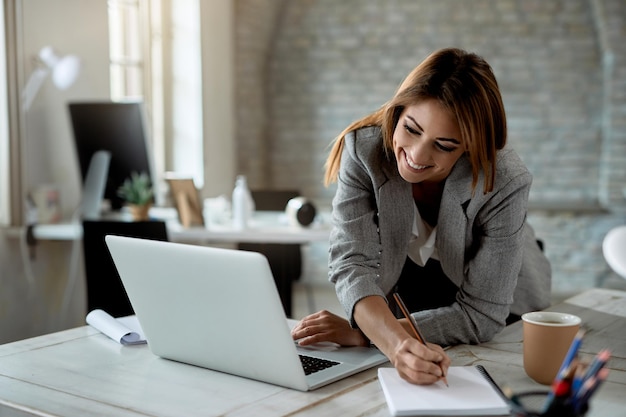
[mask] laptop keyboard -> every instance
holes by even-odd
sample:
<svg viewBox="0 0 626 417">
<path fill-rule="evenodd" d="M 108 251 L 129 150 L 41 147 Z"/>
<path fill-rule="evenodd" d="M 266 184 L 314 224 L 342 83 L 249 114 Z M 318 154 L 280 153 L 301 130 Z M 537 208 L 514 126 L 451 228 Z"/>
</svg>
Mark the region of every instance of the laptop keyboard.
<svg viewBox="0 0 626 417">
<path fill-rule="evenodd" d="M 304 355 L 299 355 L 306 376 L 307 375 L 341 364 L 338 362 L 332 361 Z"/>
</svg>

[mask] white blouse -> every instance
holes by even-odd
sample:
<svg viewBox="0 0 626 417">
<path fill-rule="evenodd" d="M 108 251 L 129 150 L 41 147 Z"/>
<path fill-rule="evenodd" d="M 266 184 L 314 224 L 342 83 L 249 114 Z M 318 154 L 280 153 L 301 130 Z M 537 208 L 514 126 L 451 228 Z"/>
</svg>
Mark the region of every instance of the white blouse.
<svg viewBox="0 0 626 417">
<path fill-rule="evenodd" d="M 420 266 L 424 266 L 430 257 L 439 261 L 437 250 L 435 246 L 436 231 L 437 227 L 433 227 L 423 220 L 416 205 L 414 205 L 414 221 L 412 231 L 412 236 L 409 243 L 409 250 L 408 255 L 413 262 Z"/>
</svg>

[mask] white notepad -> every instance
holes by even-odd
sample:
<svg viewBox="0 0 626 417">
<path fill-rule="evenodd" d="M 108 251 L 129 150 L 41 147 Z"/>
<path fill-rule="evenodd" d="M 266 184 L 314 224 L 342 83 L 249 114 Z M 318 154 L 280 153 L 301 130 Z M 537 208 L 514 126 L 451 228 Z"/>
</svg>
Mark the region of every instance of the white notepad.
<svg viewBox="0 0 626 417">
<path fill-rule="evenodd" d="M 441 382 L 426 386 L 412 384 L 402 379 L 398 374 L 395 368 L 379 368 L 378 375 L 390 412 L 392 416 L 418 416 L 422 415 L 435 416 L 463 416 L 510 415 L 510 409 L 506 402 L 475 366 L 457 366 L 448 368 L 447 378 L 449 386 L 447 387 Z"/>
</svg>

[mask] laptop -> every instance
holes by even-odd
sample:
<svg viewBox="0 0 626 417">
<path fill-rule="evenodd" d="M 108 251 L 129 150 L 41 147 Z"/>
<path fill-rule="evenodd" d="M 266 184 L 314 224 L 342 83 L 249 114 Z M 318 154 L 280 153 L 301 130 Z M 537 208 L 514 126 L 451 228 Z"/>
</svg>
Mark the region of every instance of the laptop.
<svg viewBox="0 0 626 417">
<path fill-rule="evenodd" d="M 163 358 L 303 391 L 312 390 L 386 362 L 387 358 L 375 347 L 340 347 L 334 344 L 320 344 L 313 347 L 299 347 L 291 337 L 290 328 L 296 322 L 286 318 L 267 259 L 261 253 L 108 235 L 105 239 L 108 247 L 152 353 Z M 314 362 L 312 371 L 303 369 L 307 362 Z"/>
</svg>

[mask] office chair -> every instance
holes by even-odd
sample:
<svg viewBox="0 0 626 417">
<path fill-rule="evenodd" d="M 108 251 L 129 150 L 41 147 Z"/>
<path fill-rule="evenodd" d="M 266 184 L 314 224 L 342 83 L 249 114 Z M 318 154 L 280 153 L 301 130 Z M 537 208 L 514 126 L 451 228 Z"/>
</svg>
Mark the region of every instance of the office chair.
<svg viewBox="0 0 626 417">
<path fill-rule="evenodd" d="M 87 307 L 89 312 L 95 309 L 102 309 L 114 317 L 118 317 L 135 314 L 104 240 L 106 235 L 116 235 L 164 241 L 168 240 L 166 224 L 162 221 L 139 221 L 135 222 L 99 220 L 83 220 L 83 245 L 87 293 Z"/>
<path fill-rule="evenodd" d="M 302 271 L 302 263 L 301 244 L 253 243 L 240 243 L 237 247 L 241 250 L 253 251 L 261 253 L 266 256 L 273 274 L 286 315 L 291 317 L 292 301 L 292 283 L 300 278 Z M 252 197 L 255 203 L 255 209 L 259 211 L 284 211 L 289 200 L 300 195 L 299 191 L 295 190 L 251 190 Z"/>
</svg>

